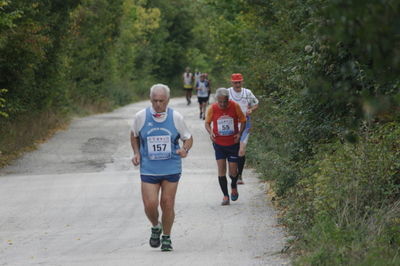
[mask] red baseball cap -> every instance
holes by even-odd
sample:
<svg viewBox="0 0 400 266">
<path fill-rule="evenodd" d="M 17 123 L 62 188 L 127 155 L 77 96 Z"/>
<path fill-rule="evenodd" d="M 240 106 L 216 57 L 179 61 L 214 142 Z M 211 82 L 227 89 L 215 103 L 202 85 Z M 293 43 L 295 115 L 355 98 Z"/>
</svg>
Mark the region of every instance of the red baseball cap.
<svg viewBox="0 0 400 266">
<path fill-rule="evenodd" d="M 241 73 L 235 73 L 231 75 L 231 81 L 234 82 L 238 82 L 243 81 L 243 77 Z"/>
</svg>

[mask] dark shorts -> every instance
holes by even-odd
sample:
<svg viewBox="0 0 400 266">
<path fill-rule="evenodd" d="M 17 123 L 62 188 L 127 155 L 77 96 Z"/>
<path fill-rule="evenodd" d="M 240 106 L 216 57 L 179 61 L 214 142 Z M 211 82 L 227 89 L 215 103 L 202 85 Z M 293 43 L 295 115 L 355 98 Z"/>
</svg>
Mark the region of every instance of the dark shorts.
<svg viewBox="0 0 400 266">
<path fill-rule="evenodd" d="M 185 88 L 183 88 L 186 92 L 187 90 L 192 91 L 194 89 L 192 87 L 188 88 L 183 87 Z"/>
<path fill-rule="evenodd" d="M 226 159 L 230 162 L 238 162 L 239 143 L 229 146 L 224 146 L 213 143 L 213 147 L 214 146 L 216 160 L 225 159 Z"/>
<path fill-rule="evenodd" d="M 200 104 L 208 102 L 209 98 L 210 97 L 198 97 L 198 103 Z"/>
<path fill-rule="evenodd" d="M 159 176 L 149 175 L 141 175 L 141 181 L 144 182 L 154 184 L 158 184 L 165 180 L 171 182 L 178 182 L 181 176 L 180 172 L 179 174 L 163 175 Z"/>
</svg>

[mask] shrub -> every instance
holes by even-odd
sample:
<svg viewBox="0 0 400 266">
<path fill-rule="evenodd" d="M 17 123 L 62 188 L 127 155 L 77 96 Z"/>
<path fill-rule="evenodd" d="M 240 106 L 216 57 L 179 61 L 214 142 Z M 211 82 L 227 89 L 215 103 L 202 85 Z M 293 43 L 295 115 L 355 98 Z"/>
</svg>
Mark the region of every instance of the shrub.
<svg viewBox="0 0 400 266">
<path fill-rule="evenodd" d="M 357 263 L 361 261 L 385 261 L 389 263 L 393 255 L 400 255 L 399 232 L 394 233 L 399 226 L 400 202 L 400 148 L 400 124 L 392 123 L 377 128 L 366 133 L 358 144 L 338 143 L 323 146 L 310 164 L 302 170 L 301 179 L 296 186 L 292 188 L 288 201 L 291 201 L 286 221 L 294 228 L 294 232 L 301 238 L 301 247 L 307 250 L 308 254 L 299 260 L 299 264 L 314 265 L 339 265 Z M 376 256 L 378 251 L 385 253 L 389 257 Z"/>
</svg>

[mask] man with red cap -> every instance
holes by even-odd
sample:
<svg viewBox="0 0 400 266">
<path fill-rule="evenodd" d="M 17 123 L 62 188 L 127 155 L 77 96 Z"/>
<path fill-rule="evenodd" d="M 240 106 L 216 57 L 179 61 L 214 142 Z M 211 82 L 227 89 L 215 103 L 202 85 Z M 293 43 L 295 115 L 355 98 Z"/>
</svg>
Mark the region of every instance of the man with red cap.
<svg viewBox="0 0 400 266">
<path fill-rule="evenodd" d="M 242 174 L 245 162 L 245 153 L 251 126 L 251 116 L 252 112 L 256 110 L 258 106 L 259 101 L 254 95 L 251 90 L 242 87 L 243 77 L 241 73 L 235 73 L 231 75 L 231 79 L 232 87 L 228 88 L 229 92 L 229 99 L 234 101 L 240 105 L 242 111 L 246 116 L 246 127 L 240 139 L 240 143 L 238 165 L 238 184 L 244 184 L 242 178 Z"/>
</svg>

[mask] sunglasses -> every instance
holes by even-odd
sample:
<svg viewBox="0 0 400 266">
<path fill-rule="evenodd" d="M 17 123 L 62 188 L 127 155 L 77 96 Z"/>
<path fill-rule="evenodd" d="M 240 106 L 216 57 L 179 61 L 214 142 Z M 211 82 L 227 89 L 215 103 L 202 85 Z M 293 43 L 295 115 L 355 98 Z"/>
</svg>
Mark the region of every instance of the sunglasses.
<svg viewBox="0 0 400 266">
<path fill-rule="evenodd" d="M 240 84 L 242 82 L 240 81 L 237 81 L 233 82 L 233 84 Z"/>
</svg>

